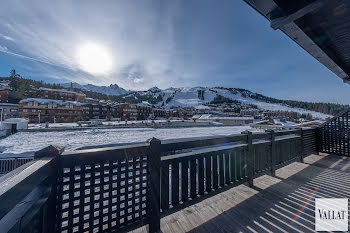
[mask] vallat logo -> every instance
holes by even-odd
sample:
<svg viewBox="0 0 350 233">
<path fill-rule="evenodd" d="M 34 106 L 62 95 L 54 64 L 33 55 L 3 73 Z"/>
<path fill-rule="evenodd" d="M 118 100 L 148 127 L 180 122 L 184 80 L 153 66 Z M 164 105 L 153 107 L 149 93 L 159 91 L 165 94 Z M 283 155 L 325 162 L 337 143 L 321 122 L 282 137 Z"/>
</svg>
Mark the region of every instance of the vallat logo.
<svg viewBox="0 0 350 233">
<path fill-rule="evenodd" d="M 340 219 L 345 219 L 345 212 L 347 211 L 343 210 L 339 211 L 318 209 L 319 213 L 320 220 L 321 219 L 326 219 L 324 220 L 331 219 L 329 220 Z"/>
<path fill-rule="evenodd" d="M 344 198 L 315 198 L 315 231 L 348 231 L 348 199 Z"/>
</svg>

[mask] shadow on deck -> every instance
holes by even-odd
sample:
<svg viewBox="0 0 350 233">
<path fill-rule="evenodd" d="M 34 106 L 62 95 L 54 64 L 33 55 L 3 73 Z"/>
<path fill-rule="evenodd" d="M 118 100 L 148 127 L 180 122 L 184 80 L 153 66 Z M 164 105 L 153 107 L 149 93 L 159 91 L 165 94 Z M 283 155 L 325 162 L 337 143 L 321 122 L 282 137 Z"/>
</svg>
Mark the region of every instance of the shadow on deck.
<svg viewBox="0 0 350 233">
<path fill-rule="evenodd" d="M 295 162 L 278 170 L 275 177 L 264 175 L 254 180 L 254 187 L 251 188 L 245 185 L 240 185 L 161 219 L 161 228 L 162 232 L 278 232 L 314 232 L 314 197 L 335 198 L 350 198 L 350 158 L 333 155 L 322 154 L 308 156 L 303 163 Z M 141 232 L 146 230 L 145 226 L 134 231 L 135 232 Z"/>
</svg>

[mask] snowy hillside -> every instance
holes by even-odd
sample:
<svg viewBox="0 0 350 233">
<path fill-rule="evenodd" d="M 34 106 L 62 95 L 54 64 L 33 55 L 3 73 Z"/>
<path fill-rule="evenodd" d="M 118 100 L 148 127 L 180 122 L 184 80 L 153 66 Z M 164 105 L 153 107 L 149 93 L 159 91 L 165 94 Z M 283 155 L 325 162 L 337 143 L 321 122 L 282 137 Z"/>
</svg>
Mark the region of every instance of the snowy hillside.
<svg viewBox="0 0 350 233">
<path fill-rule="evenodd" d="M 118 102 L 122 101 L 126 102 L 130 102 L 130 100 L 142 102 L 147 102 L 169 109 L 176 106 L 183 107 L 194 107 L 198 109 L 205 109 L 210 108 L 206 105 L 218 97 L 227 99 L 236 104 L 245 105 L 254 105 L 261 110 L 280 111 L 290 111 L 297 112 L 301 114 L 306 114 L 310 113 L 314 118 L 318 118 L 323 120 L 332 115 L 329 115 L 313 111 L 288 106 L 276 103 L 269 103 L 265 101 L 259 100 L 255 97 L 259 94 L 247 90 L 236 88 L 228 88 L 218 87 L 214 88 L 206 87 L 193 87 L 171 88 L 162 90 L 157 87 L 153 87 L 146 91 L 139 91 L 129 92 L 115 84 L 108 86 L 97 86 L 89 84 L 83 85 L 74 82 L 72 87 L 100 93 L 108 95 L 119 96 Z M 63 86 L 69 88 L 71 84 L 66 82 Z"/>
<path fill-rule="evenodd" d="M 109 86 L 97 86 L 90 84 L 83 85 L 76 83 L 72 83 L 73 87 L 73 88 L 77 88 L 81 89 L 95 92 L 100 93 L 107 95 L 112 95 L 116 96 L 121 95 L 128 93 L 128 91 L 120 87 L 116 84 L 112 84 Z M 71 85 L 71 83 L 65 83 L 60 85 L 64 86 L 62 87 L 69 88 Z"/>
<path fill-rule="evenodd" d="M 203 108 L 209 108 L 204 104 L 207 104 L 214 100 L 214 98 L 218 95 L 225 97 L 235 102 L 238 102 L 242 105 L 247 105 L 251 104 L 255 105 L 260 109 L 264 110 L 279 111 L 289 111 L 298 112 L 302 114 L 306 114 L 310 113 L 313 117 L 317 118 L 324 119 L 331 116 L 329 115 L 313 111 L 281 105 L 282 104 L 268 103 L 251 98 L 255 93 L 246 90 L 231 88 L 217 88 L 199 87 L 195 87 L 189 88 L 185 87 L 183 88 L 170 88 L 163 90 L 153 88 L 148 91 L 141 93 L 144 95 L 153 95 L 155 98 L 161 95 L 163 100 L 156 105 L 163 105 L 167 110 L 174 106 L 189 107 L 194 107 L 198 109 Z"/>
</svg>

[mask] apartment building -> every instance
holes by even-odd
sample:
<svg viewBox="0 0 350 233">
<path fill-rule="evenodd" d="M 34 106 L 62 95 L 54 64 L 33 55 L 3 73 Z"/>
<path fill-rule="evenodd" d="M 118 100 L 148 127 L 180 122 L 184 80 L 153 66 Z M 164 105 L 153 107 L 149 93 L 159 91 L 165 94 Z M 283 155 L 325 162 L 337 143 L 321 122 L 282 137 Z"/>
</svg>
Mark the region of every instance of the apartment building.
<svg viewBox="0 0 350 233">
<path fill-rule="evenodd" d="M 138 104 L 136 105 L 137 113 L 137 120 L 145 120 L 149 118 L 149 117 L 152 113 L 152 107 L 151 105 L 143 104 Z"/>
<path fill-rule="evenodd" d="M 84 120 L 97 119 L 106 119 L 119 118 L 121 117 L 120 114 L 118 107 L 105 104 L 98 104 L 86 103 L 82 105 L 83 107 L 83 116 Z"/>
<path fill-rule="evenodd" d="M 157 108 L 153 108 L 152 111 L 154 117 L 157 118 L 165 118 L 167 114 L 167 111 L 165 109 Z"/>
<path fill-rule="evenodd" d="M 52 123 L 57 122 L 74 122 L 83 119 L 83 110 L 81 102 L 60 100 L 49 99 L 31 98 L 27 98 L 29 99 L 24 99 L 19 102 L 18 109 L 18 113 L 19 117 L 28 119 L 30 123 L 39 123 L 48 122 Z"/>
<path fill-rule="evenodd" d="M 2 103 L 0 103 L 0 121 L 2 121 L 11 118 L 17 118 L 18 116 L 18 104 Z"/>
<path fill-rule="evenodd" d="M 259 115 L 260 112 L 259 109 L 241 109 L 240 112 L 241 116 L 254 116 Z"/>
<path fill-rule="evenodd" d="M 292 118 L 296 119 L 297 117 L 298 119 L 299 113 L 290 111 L 271 111 L 269 112 L 263 112 L 263 114 L 265 118 L 276 119 Z"/>
<path fill-rule="evenodd" d="M 86 95 L 81 93 L 78 93 L 76 92 L 63 89 L 53 89 L 45 88 L 41 87 L 37 92 L 37 96 L 38 98 L 47 99 L 59 100 L 68 101 L 74 101 L 82 103 L 86 101 L 85 100 Z"/>
<path fill-rule="evenodd" d="M 121 103 L 123 104 L 118 104 L 115 106 L 119 109 L 120 115 L 122 120 L 137 120 L 138 118 L 138 112 L 137 105 L 133 104 Z"/>
</svg>

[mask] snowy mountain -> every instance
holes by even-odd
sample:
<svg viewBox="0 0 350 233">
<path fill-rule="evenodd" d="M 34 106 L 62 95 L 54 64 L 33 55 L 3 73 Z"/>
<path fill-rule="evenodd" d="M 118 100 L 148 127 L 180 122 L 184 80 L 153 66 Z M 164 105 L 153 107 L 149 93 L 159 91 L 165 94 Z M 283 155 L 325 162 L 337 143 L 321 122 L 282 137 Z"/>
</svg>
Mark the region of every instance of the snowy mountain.
<svg viewBox="0 0 350 233">
<path fill-rule="evenodd" d="M 128 93 L 128 91 L 120 87 L 116 84 L 112 84 L 109 86 L 97 86 L 90 84 L 83 85 L 76 83 L 72 83 L 73 88 L 77 88 L 89 91 L 91 91 L 104 94 L 107 95 L 112 95 L 116 96 L 121 95 Z M 67 88 L 71 87 L 71 83 L 65 83 L 60 85 L 64 86 L 63 87 Z"/>
<path fill-rule="evenodd" d="M 314 118 L 325 119 L 332 116 L 327 114 L 295 107 L 289 106 L 280 100 L 271 98 L 243 89 L 238 88 L 210 87 L 192 87 L 170 88 L 162 90 L 157 87 L 153 87 L 146 91 L 127 91 L 116 84 L 108 86 L 96 86 L 91 84 L 83 85 L 76 83 L 72 83 L 73 87 L 76 88 L 91 91 L 108 95 L 115 96 L 117 102 L 138 103 L 147 102 L 151 104 L 169 109 L 173 107 L 193 107 L 197 109 L 209 109 L 208 104 L 217 103 L 215 104 L 228 103 L 235 105 L 245 106 L 250 105 L 254 106 L 261 110 L 278 111 L 290 111 L 297 112 L 301 114 L 311 114 Z M 70 87 L 71 83 L 66 83 L 61 85 L 66 88 Z"/>
<path fill-rule="evenodd" d="M 139 96 L 151 96 L 153 101 L 154 99 L 160 100 L 156 105 L 169 109 L 176 106 L 185 107 L 194 107 L 197 109 L 204 109 L 209 108 L 208 104 L 215 102 L 222 101 L 240 105 L 255 105 L 258 109 L 274 111 L 289 111 L 298 112 L 301 114 L 306 114 L 310 113 L 314 118 L 325 119 L 332 116 L 330 115 L 321 113 L 300 108 L 292 107 L 278 103 L 267 103 L 269 102 L 258 99 L 265 96 L 247 90 L 236 88 L 228 88 L 218 87 L 214 88 L 204 87 L 185 87 L 181 88 L 169 88 L 161 91 L 159 88 L 152 88 L 147 91 L 130 93 L 121 97 L 126 99 L 132 97 L 139 98 Z"/>
</svg>

